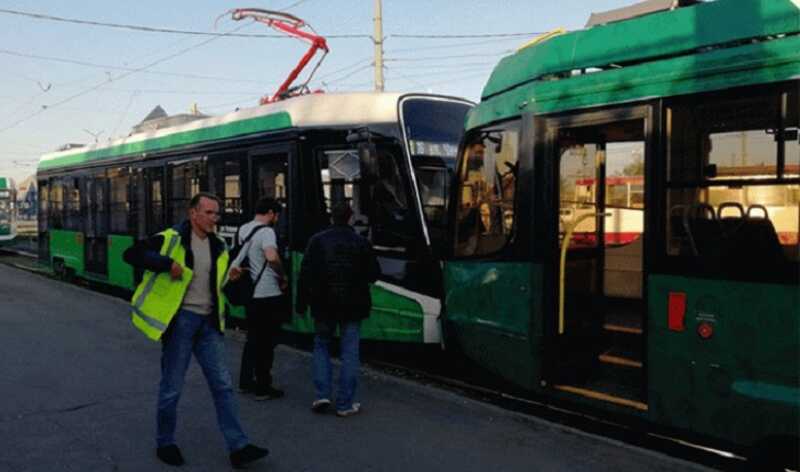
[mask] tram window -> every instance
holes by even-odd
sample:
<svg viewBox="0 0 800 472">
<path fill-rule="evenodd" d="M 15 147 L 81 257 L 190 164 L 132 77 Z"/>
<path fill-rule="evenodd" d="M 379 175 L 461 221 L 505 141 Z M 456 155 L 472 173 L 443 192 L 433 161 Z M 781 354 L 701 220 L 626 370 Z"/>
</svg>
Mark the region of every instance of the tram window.
<svg viewBox="0 0 800 472">
<path fill-rule="evenodd" d="M 320 152 L 317 158 L 321 177 L 324 217 L 325 222 L 329 222 L 331 208 L 336 204 L 343 201 L 350 204 L 354 214 L 354 224 L 360 233 L 368 236 L 369 218 L 363 202 L 367 199 L 362 196 L 361 173 L 358 152 L 354 148 L 345 150 L 325 150 Z"/>
<path fill-rule="evenodd" d="M 64 211 L 63 206 L 63 186 L 60 179 L 51 179 L 51 189 L 49 195 L 49 203 L 48 207 L 49 213 L 49 222 L 52 229 L 63 229 L 63 215 Z"/>
<path fill-rule="evenodd" d="M 409 213 L 407 193 L 407 187 L 401 174 L 397 159 L 401 155 L 399 149 L 390 149 L 378 147 L 378 176 L 373 188 L 370 201 L 371 231 L 371 241 L 375 250 L 385 250 L 401 252 L 405 252 L 412 239 L 409 229 Z"/>
<path fill-rule="evenodd" d="M 107 236 L 109 229 L 109 217 L 108 182 L 104 172 L 87 178 L 86 199 L 88 206 L 88 214 L 87 225 L 92 224 L 91 230 L 87 228 L 87 234 L 99 237 Z"/>
<path fill-rule="evenodd" d="M 213 157 L 208 163 L 208 171 L 209 189 L 223 200 L 220 223 L 224 226 L 237 226 L 244 223 L 243 217 L 242 194 L 241 160 L 239 155 Z"/>
<path fill-rule="evenodd" d="M 426 166 L 415 166 L 415 170 L 419 187 L 420 195 L 426 219 L 430 227 L 438 231 L 442 232 L 446 229 L 447 221 L 447 199 L 449 192 L 449 184 L 451 176 L 451 171 L 445 166 L 440 167 Z"/>
<path fill-rule="evenodd" d="M 110 202 L 109 206 L 110 218 L 110 231 L 113 233 L 120 233 L 124 234 L 128 232 L 128 216 L 130 211 L 129 196 L 130 176 L 127 168 L 109 170 L 108 175 L 110 186 Z"/>
<path fill-rule="evenodd" d="M 144 169 L 132 168 L 130 172 L 130 199 L 129 222 L 130 233 L 139 239 L 145 238 L 147 234 L 147 228 L 146 224 L 147 218 L 147 189 L 145 183 Z"/>
<path fill-rule="evenodd" d="M 288 152 L 274 152 L 276 153 L 253 155 L 252 160 L 255 180 L 254 187 L 255 192 L 254 201 L 264 197 L 274 198 L 283 208 L 283 214 L 275 227 L 279 251 L 284 257 L 288 257 L 290 221 L 288 210 L 288 176 L 289 156 Z M 226 185 L 230 185 L 232 190 L 235 185 L 232 180 L 226 180 Z"/>
<path fill-rule="evenodd" d="M 516 121 L 500 126 L 481 130 L 468 143 L 465 149 L 459 176 L 457 219 L 457 232 L 455 252 L 456 256 L 478 256 L 496 253 L 506 246 L 512 237 L 514 225 L 514 199 L 518 167 L 519 125 Z"/>
<path fill-rule="evenodd" d="M 78 178 L 67 178 L 62 180 L 63 185 L 64 199 L 64 229 L 76 231 L 80 231 L 82 227 L 81 202 L 79 180 Z"/>
<path fill-rule="evenodd" d="M 149 187 L 147 195 L 149 199 L 149 204 L 145 207 L 149 209 L 149 218 L 147 218 L 146 233 L 151 234 L 162 230 L 164 223 L 164 213 L 162 181 L 163 175 L 162 168 L 147 169 L 149 182 Z"/>
<path fill-rule="evenodd" d="M 38 196 L 37 194 L 38 202 L 38 233 L 44 233 L 48 231 L 48 218 L 50 209 L 48 204 L 49 198 L 49 186 L 47 180 L 40 180 L 38 183 Z"/>
<path fill-rule="evenodd" d="M 761 92 L 755 89 L 735 96 L 709 95 L 678 100 L 668 108 L 668 153 L 669 161 L 667 233 L 667 254 L 702 261 L 701 267 L 712 275 L 728 278 L 748 280 L 784 280 L 797 278 L 797 263 L 800 259 L 798 232 L 800 221 L 798 146 L 796 136 L 782 144 L 776 136 L 792 136 L 786 130 L 797 129 L 797 113 L 790 113 L 784 130 L 780 129 L 780 92 Z M 781 144 L 785 150 L 785 159 L 782 169 L 778 157 Z M 797 103 L 796 94 L 790 93 L 789 103 Z"/>
<path fill-rule="evenodd" d="M 204 163 L 195 159 L 194 161 L 170 166 L 170 172 L 171 192 L 169 195 L 169 217 L 171 220 L 171 224 L 177 224 L 184 220 L 187 216 L 189 202 L 193 195 L 201 191 L 201 181 L 204 177 Z"/>
</svg>

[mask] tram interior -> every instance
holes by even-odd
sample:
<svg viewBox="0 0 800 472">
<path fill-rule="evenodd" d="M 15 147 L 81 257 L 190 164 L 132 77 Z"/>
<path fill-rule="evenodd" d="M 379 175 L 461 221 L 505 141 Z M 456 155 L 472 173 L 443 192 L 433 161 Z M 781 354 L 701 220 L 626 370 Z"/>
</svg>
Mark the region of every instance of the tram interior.
<svg viewBox="0 0 800 472">
<path fill-rule="evenodd" d="M 643 323 L 646 307 L 643 299 L 644 275 L 643 263 L 645 202 L 644 197 L 644 124 L 642 120 L 630 120 L 612 124 L 562 129 L 559 135 L 560 156 L 559 167 L 559 246 L 565 264 L 558 270 L 563 288 L 559 315 L 564 317 L 558 333 L 559 354 L 556 369 L 556 388 L 645 409 L 643 373 Z"/>
<path fill-rule="evenodd" d="M 761 96 L 733 99 L 695 106 L 679 103 L 669 109 L 672 124 L 670 140 L 667 236 L 667 253 L 703 275 L 728 279 L 758 282 L 783 282 L 797 279 L 798 245 L 798 227 L 800 216 L 800 145 L 798 138 L 796 110 L 788 109 L 787 124 L 782 130 L 776 118 L 780 116 L 778 95 L 766 94 Z"/>
</svg>

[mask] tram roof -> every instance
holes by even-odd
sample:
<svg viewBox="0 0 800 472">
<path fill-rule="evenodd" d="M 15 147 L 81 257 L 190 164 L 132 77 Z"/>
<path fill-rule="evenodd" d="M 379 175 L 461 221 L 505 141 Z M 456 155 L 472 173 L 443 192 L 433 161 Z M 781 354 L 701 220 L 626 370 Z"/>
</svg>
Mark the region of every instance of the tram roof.
<svg viewBox="0 0 800 472">
<path fill-rule="evenodd" d="M 482 93 L 482 103 L 469 115 L 468 128 L 519 114 L 523 110 L 543 113 L 653 97 L 720 89 L 749 84 L 787 80 L 800 76 L 800 0 L 717 0 L 607 23 L 560 35 L 521 49 L 500 61 L 493 71 Z M 752 74 L 753 70 L 769 70 L 768 74 Z"/>
<path fill-rule="evenodd" d="M 39 171 L 82 164 L 94 161 L 167 150 L 193 144 L 233 138 L 257 133 L 302 127 L 320 127 L 355 126 L 373 123 L 390 123 L 398 120 L 397 109 L 398 100 L 405 94 L 399 93 L 356 92 L 350 93 L 310 94 L 292 98 L 271 104 L 244 109 L 222 115 L 197 120 L 171 127 L 141 132 L 107 142 L 73 148 L 43 155 L 39 162 Z"/>
</svg>

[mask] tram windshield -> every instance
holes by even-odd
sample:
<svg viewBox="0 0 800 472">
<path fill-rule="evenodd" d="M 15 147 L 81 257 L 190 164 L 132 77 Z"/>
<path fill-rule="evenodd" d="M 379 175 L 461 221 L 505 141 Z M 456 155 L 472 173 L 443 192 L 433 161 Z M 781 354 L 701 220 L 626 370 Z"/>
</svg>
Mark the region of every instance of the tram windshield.
<svg viewBox="0 0 800 472">
<path fill-rule="evenodd" d="M 450 183 L 453 178 L 453 174 L 459 142 L 463 134 L 465 116 L 472 105 L 462 101 L 422 98 L 410 98 L 403 101 L 401 105 L 404 129 L 425 216 L 433 245 L 438 246 L 442 243 L 446 226 L 447 205 Z"/>
</svg>

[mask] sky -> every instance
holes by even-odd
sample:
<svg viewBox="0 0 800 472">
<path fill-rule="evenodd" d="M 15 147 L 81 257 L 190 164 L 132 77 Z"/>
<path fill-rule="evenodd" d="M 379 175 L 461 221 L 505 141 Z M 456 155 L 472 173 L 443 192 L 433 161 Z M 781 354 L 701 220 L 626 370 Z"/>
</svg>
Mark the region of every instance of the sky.
<svg viewBox="0 0 800 472">
<path fill-rule="evenodd" d="M 124 136 L 158 104 L 170 114 L 187 113 L 194 104 L 201 113 L 216 115 L 256 105 L 260 97 L 274 92 L 308 49 L 308 44 L 291 38 L 225 37 L 151 32 L 54 21 L 0 12 L 0 176 L 7 175 L 19 180 L 34 173 L 39 157 L 67 143 L 93 143 Z M 602 11 L 629 5 L 636 0 L 382 0 L 386 91 L 429 92 L 477 100 L 496 62 L 540 33 L 561 27 L 571 30 L 582 28 L 592 11 Z M 318 34 L 327 37 L 330 50 L 309 86 L 330 92 L 374 90 L 374 0 L 250 0 L 244 2 L 225 0 L 139 0 L 134 2 L 87 0 L 79 2 L 41 1 L 0 1 L 0 9 L 87 21 L 187 31 L 247 34 L 277 34 L 265 26 L 248 20 L 236 22 L 226 12 L 234 8 L 249 7 L 286 11 L 308 22 Z M 312 66 L 307 67 L 296 83 L 304 81 Z M 484 36 L 523 33 L 504 37 Z"/>
</svg>

